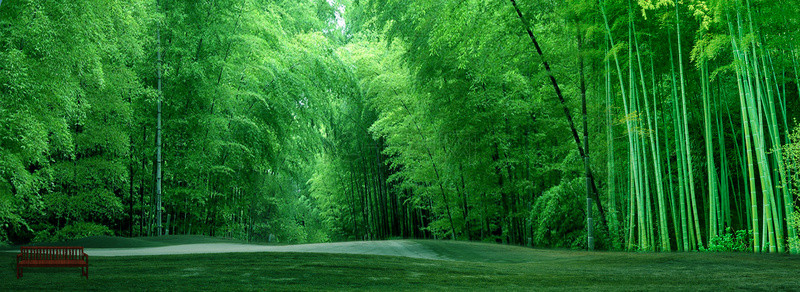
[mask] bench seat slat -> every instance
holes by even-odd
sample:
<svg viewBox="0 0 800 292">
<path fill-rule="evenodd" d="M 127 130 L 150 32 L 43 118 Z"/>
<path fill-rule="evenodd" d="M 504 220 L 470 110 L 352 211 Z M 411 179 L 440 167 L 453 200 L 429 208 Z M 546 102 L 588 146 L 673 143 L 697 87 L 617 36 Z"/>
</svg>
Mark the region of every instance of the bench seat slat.
<svg viewBox="0 0 800 292">
<path fill-rule="evenodd" d="M 82 260 L 24 260 L 19 262 L 19 266 L 24 267 L 80 267 L 87 266 L 86 262 Z"/>
</svg>

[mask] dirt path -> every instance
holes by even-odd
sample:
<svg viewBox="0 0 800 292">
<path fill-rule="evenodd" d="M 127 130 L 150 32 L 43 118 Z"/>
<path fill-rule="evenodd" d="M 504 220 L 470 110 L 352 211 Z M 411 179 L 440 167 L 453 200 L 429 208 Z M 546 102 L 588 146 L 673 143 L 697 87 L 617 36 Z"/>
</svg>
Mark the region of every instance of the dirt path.
<svg viewBox="0 0 800 292">
<path fill-rule="evenodd" d="M 91 256 L 129 256 L 152 255 L 183 254 L 215 253 L 250 252 L 294 252 L 327 253 L 361 254 L 399 256 L 415 258 L 432 259 L 447 259 L 447 258 L 416 242 L 405 240 L 390 240 L 386 241 L 369 241 L 324 243 L 276 246 L 251 245 L 247 244 L 220 243 L 189 244 L 160 247 L 130 248 L 86 248 L 85 252 Z"/>
</svg>

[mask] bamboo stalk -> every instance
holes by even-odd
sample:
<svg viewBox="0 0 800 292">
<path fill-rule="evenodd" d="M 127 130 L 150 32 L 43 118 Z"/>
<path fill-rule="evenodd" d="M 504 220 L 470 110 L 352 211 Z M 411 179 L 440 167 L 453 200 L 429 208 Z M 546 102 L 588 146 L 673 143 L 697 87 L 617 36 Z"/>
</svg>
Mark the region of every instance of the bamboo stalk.
<svg viewBox="0 0 800 292">
<path fill-rule="evenodd" d="M 640 124 L 637 97 L 638 93 L 635 87 L 635 76 L 633 66 L 633 22 L 632 11 L 629 0 L 628 43 L 628 68 L 630 100 L 630 112 L 636 119 L 636 131 L 629 133 L 629 139 L 633 145 L 630 155 L 631 159 L 630 162 L 634 170 L 633 175 L 635 188 L 637 224 L 639 244 L 640 250 L 650 250 L 649 239 L 648 233 L 651 229 L 649 225 L 649 216 L 646 210 L 646 199 L 648 196 L 645 189 L 645 177 L 646 173 L 643 166 L 644 160 L 640 160 L 641 149 L 638 129 L 642 128 Z"/>
<path fill-rule="evenodd" d="M 772 93 L 768 91 L 767 98 L 768 103 L 765 107 L 765 113 L 767 120 L 768 137 L 770 138 L 772 147 L 768 148 L 767 152 L 771 152 L 771 156 L 774 163 L 778 165 L 777 173 L 772 173 L 773 180 L 773 194 L 772 201 L 774 205 L 772 210 L 774 219 L 774 227 L 776 231 L 776 241 L 779 253 L 784 253 L 785 247 L 784 231 L 786 227 L 784 224 L 786 220 L 785 214 L 790 214 L 793 210 L 791 203 L 791 195 L 785 192 L 788 190 L 786 181 L 782 155 L 781 146 L 777 124 L 774 103 L 774 98 Z M 786 197 L 789 201 L 789 205 L 783 204 L 782 199 Z M 788 213 L 781 212 L 783 207 Z M 784 197 L 780 196 L 785 193 L 789 196 Z M 771 167 L 769 171 L 775 171 Z"/>
<path fill-rule="evenodd" d="M 634 183 L 636 175 L 634 163 L 635 159 L 633 155 L 635 147 L 634 146 L 632 137 L 630 136 L 633 131 L 631 122 L 629 116 L 631 112 L 629 106 L 625 90 L 625 85 L 623 79 L 618 57 L 616 51 L 613 51 L 614 58 L 618 76 L 625 115 L 626 128 L 628 135 L 629 157 L 631 165 L 630 170 L 631 175 L 630 186 L 630 198 L 629 203 L 630 205 L 628 218 L 629 222 L 627 241 L 627 249 L 632 249 L 633 240 L 634 220 L 635 215 L 633 205 L 636 200 L 635 195 L 638 191 L 633 191 L 636 187 Z M 605 8 L 601 0 L 600 6 L 608 38 L 612 49 L 615 45 L 608 22 L 607 16 L 605 12 Z"/>
<path fill-rule="evenodd" d="M 651 115 L 647 91 L 641 58 L 641 53 L 636 32 L 634 20 L 630 21 L 638 65 L 645 109 L 647 127 L 646 132 L 649 139 L 656 182 L 657 200 L 658 206 L 659 240 L 663 251 L 670 251 L 669 237 L 667 225 L 666 208 L 664 201 L 664 197 L 663 182 L 660 163 L 661 157 L 657 148 L 656 137 L 650 133 L 654 130 Z M 655 85 L 653 88 L 654 101 L 655 99 Z M 648 219 L 652 218 L 648 215 Z M 650 206 L 649 201 L 647 206 Z M 657 127 L 654 129 L 657 131 Z"/>
<path fill-rule="evenodd" d="M 658 154 L 655 161 L 658 161 L 659 167 L 657 167 L 655 171 L 661 176 L 663 176 L 663 168 L 661 153 L 662 153 L 660 145 L 661 145 L 659 130 L 658 108 L 657 93 L 656 95 L 657 88 L 654 67 L 653 57 L 651 54 L 650 59 L 651 78 L 653 97 L 653 103 L 655 138 L 655 152 Z M 673 190 L 672 187 L 672 181 L 670 173 L 666 173 L 669 181 L 669 198 L 666 198 L 666 191 L 663 191 L 663 177 L 660 180 L 660 184 L 663 192 L 659 199 L 661 207 L 660 208 L 663 213 L 663 217 L 661 217 L 661 221 L 663 221 L 663 227 L 666 243 L 667 250 L 671 250 L 668 225 L 666 211 L 667 213 L 667 206 L 662 202 L 666 199 L 669 199 L 670 206 L 670 210 L 674 210 L 674 205 L 672 201 Z M 669 157 L 667 154 L 667 163 L 669 166 Z M 674 212 L 673 214 L 673 222 L 675 222 Z M 676 234 L 677 232 L 678 228 L 674 228 Z M 667 134 L 664 139 L 668 139 Z"/>
<path fill-rule="evenodd" d="M 724 232 L 724 227 L 732 227 L 730 204 L 729 187 L 730 187 L 729 182 L 730 177 L 729 172 L 729 165 L 725 145 L 725 136 L 723 130 L 723 125 L 721 116 L 719 112 L 719 100 L 716 107 L 716 119 L 717 133 L 720 150 L 720 176 L 719 183 L 720 181 L 719 189 L 721 206 L 720 207 L 721 215 L 720 224 L 718 228 Z"/>
<path fill-rule="evenodd" d="M 615 242 L 617 238 L 618 219 L 617 218 L 615 184 L 615 164 L 613 136 L 613 123 L 612 114 L 613 105 L 611 95 L 611 86 L 610 63 L 607 57 L 603 59 L 605 64 L 606 92 L 606 101 L 607 145 L 607 194 L 609 202 L 609 210 L 610 219 L 609 226 L 612 242 Z"/>
<path fill-rule="evenodd" d="M 688 187 L 689 191 L 690 208 L 692 212 L 692 216 L 694 220 L 694 226 L 697 246 L 702 246 L 702 238 L 699 220 L 697 213 L 697 206 L 694 188 L 694 178 L 692 169 L 691 148 L 689 141 L 689 129 L 688 129 L 686 97 L 683 65 L 682 58 L 682 53 L 680 37 L 680 22 L 678 4 L 677 2 L 675 3 L 677 34 L 678 46 L 678 58 L 681 94 L 684 120 L 683 118 L 684 126 L 683 124 L 685 139 L 685 152 L 689 183 Z"/>
<path fill-rule="evenodd" d="M 766 83 L 770 83 L 769 78 L 770 75 L 767 66 L 768 61 L 772 70 L 772 75 L 776 88 L 775 92 L 771 91 L 771 86 L 765 86 L 767 90 L 767 97 L 766 114 L 768 118 L 767 125 L 772 146 L 772 157 L 779 168 L 777 175 L 780 179 L 775 181 L 780 184 L 777 189 L 776 201 L 778 201 L 776 228 L 778 231 L 777 238 L 779 246 L 779 252 L 782 252 L 780 246 L 784 246 L 783 233 L 785 228 L 790 239 L 796 236 L 794 228 L 787 223 L 788 216 L 794 212 L 793 200 L 791 195 L 786 166 L 784 162 L 783 149 L 780 137 L 781 133 L 778 128 L 778 124 L 775 101 L 776 94 L 779 101 L 779 105 L 782 109 L 786 137 L 788 138 L 788 127 L 785 115 L 785 106 L 781 99 L 777 77 L 769 55 L 762 46 L 762 57 L 764 61 L 762 65 L 766 79 Z M 791 249 L 790 253 L 796 253 L 795 249 Z M 778 208 L 783 208 L 782 213 Z"/>
<path fill-rule="evenodd" d="M 713 143 L 711 128 L 710 99 L 709 92 L 707 63 L 703 60 L 700 65 L 701 73 L 701 84 L 703 100 L 704 123 L 705 133 L 705 140 L 707 163 L 707 170 L 709 190 L 709 239 L 718 236 L 721 231 L 719 228 L 719 197 L 717 188 L 716 169 L 714 160 Z"/>
<path fill-rule="evenodd" d="M 729 25 L 732 37 L 731 42 L 733 49 L 736 68 L 737 85 L 739 90 L 740 103 L 741 107 L 742 125 L 744 137 L 745 149 L 743 161 L 747 161 L 747 172 L 749 180 L 748 186 L 749 191 L 750 209 L 753 233 L 753 250 L 757 253 L 762 250 L 762 245 L 759 241 L 760 230 L 759 223 L 759 216 L 755 185 L 755 174 L 753 158 L 754 149 L 751 141 L 750 126 L 750 115 L 748 109 L 748 86 L 743 75 L 746 70 L 746 66 L 744 62 L 744 54 L 740 52 L 733 33 L 732 25 Z M 737 14 L 737 22 L 741 21 Z M 740 31 L 740 39 L 741 37 L 741 28 Z"/>
<path fill-rule="evenodd" d="M 679 205 L 680 219 L 682 239 L 679 250 L 686 251 L 690 250 L 689 238 L 691 237 L 688 222 L 688 216 L 686 200 L 686 184 L 685 180 L 686 176 L 686 169 L 684 150 L 683 133 L 681 125 L 682 124 L 681 117 L 679 113 L 679 104 L 673 56 L 671 38 L 669 38 L 669 45 L 671 72 L 673 107 L 672 116 L 673 114 L 673 128 L 676 139 L 675 143 L 678 175 Z"/>
<path fill-rule="evenodd" d="M 741 208 L 739 211 L 743 209 L 745 213 L 743 218 L 741 212 L 737 214 L 739 218 L 739 222 L 745 222 L 747 230 L 753 230 L 751 218 L 750 197 L 747 193 L 749 189 L 749 181 L 746 176 L 748 172 L 747 168 L 747 164 L 744 158 L 744 152 L 742 149 L 744 145 L 740 146 L 740 142 L 735 138 L 738 137 L 736 130 L 733 124 L 733 120 L 728 105 L 726 105 L 726 111 L 733 139 L 734 139 L 733 144 L 734 146 L 735 156 L 739 162 L 740 170 L 743 178 L 740 182 L 744 184 L 738 188 L 744 192 L 742 195 L 744 197 L 745 207 Z M 739 200 L 735 200 L 738 205 Z"/>
<path fill-rule="evenodd" d="M 775 222 L 777 214 L 777 209 L 774 203 L 773 181 L 768 159 L 766 155 L 767 150 L 764 135 L 764 102 L 757 52 L 756 41 L 751 41 L 753 58 L 751 67 L 747 54 L 744 54 L 744 59 L 748 84 L 754 84 L 755 88 L 747 87 L 752 89 L 748 103 L 748 110 L 751 117 L 751 127 L 754 137 L 756 159 L 761 179 L 763 202 L 765 209 L 765 220 L 767 225 L 768 239 L 770 252 L 782 252 L 783 247 L 780 228 L 775 228 Z M 747 1 L 750 31 L 751 35 L 755 35 L 749 1 Z"/>
</svg>

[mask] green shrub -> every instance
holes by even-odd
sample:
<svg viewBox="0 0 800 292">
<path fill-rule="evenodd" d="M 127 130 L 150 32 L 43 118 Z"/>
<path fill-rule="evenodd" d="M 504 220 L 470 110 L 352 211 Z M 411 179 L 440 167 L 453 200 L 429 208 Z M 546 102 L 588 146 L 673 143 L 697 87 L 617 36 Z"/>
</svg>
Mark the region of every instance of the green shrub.
<svg viewBox="0 0 800 292">
<path fill-rule="evenodd" d="M 571 181 L 562 183 L 549 189 L 536 199 L 530 214 L 533 226 L 533 244 L 540 246 L 581 248 L 580 243 L 585 241 L 584 221 L 585 217 L 584 210 L 585 206 L 584 195 L 580 188 L 583 184 L 583 178 L 578 178 Z"/>
<path fill-rule="evenodd" d="M 106 226 L 90 222 L 75 222 L 67 225 L 61 229 L 53 233 L 48 229 L 37 231 L 32 242 L 58 242 L 94 236 L 113 236 L 114 232 Z"/>
<path fill-rule="evenodd" d="M 789 225 L 797 231 L 800 231 L 800 209 L 798 209 L 789 216 Z M 792 238 L 789 238 L 789 242 L 790 250 L 800 250 L 800 235 L 799 235 Z"/>
<path fill-rule="evenodd" d="M 751 250 L 752 235 L 749 230 L 738 230 L 734 232 L 731 228 L 727 228 L 724 234 L 714 237 L 709 240 L 709 248 L 700 247 L 700 251 L 721 252 L 742 252 Z"/>
<path fill-rule="evenodd" d="M 800 197 L 800 126 L 794 128 L 794 130 L 788 139 L 793 142 L 784 145 L 784 152 L 788 168 L 791 175 L 790 179 L 789 190 L 793 193 L 795 197 Z M 800 231 L 800 209 L 798 209 L 788 217 L 788 224 L 797 231 Z M 800 235 L 788 239 L 790 248 L 790 250 L 795 251 L 800 250 Z"/>
</svg>

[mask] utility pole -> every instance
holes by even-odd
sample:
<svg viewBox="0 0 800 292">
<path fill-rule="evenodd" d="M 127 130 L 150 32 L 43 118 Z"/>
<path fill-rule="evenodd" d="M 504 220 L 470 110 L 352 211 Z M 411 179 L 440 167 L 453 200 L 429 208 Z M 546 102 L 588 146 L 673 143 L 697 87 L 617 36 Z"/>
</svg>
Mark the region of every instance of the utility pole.
<svg viewBox="0 0 800 292">
<path fill-rule="evenodd" d="M 161 51 L 160 28 L 160 22 L 157 26 L 157 53 L 158 63 L 157 67 L 158 85 L 157 120 L 156 154 L 156 160 L 157 164 L 156 169 L 156 206 L 157 226 L 158 230 L 157 235 L 162 236 L 162 168 L 162 155 L 161 151 L 162 143 L 161 139 L 162 133 L 162 122 L 161 118 L 162 114 L 162 102 L 163 98 L 162 83 L 162 58 Z M 157 7 L 159 3 L 157 0 Z"/>
</svg>

